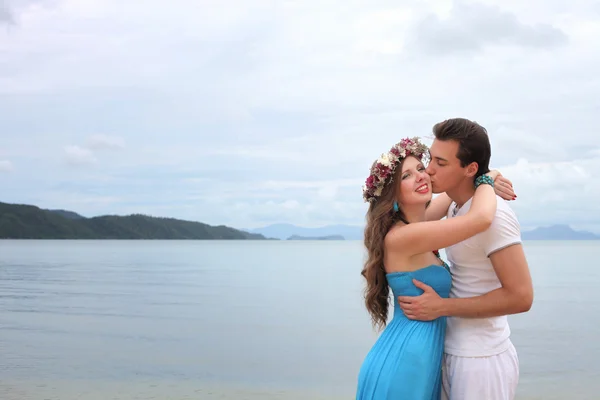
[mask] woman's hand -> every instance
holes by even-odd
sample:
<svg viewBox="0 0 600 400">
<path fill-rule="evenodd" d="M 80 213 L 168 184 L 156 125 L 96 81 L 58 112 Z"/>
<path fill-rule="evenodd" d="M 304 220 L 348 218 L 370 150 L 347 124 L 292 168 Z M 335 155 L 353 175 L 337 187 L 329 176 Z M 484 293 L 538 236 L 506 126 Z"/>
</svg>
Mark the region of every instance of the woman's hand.
<svg viewBox="0 0 600 400">
<path fill-rule="evenodd" d="M 514 191 L 513 186 L 511 181 L 503 176 L 498 170 L 492 170 L 488 174 L 494 181 L 494 190 L 497 195 L 508 201 L 515 200 L 517 196 Z"/>
</svg>

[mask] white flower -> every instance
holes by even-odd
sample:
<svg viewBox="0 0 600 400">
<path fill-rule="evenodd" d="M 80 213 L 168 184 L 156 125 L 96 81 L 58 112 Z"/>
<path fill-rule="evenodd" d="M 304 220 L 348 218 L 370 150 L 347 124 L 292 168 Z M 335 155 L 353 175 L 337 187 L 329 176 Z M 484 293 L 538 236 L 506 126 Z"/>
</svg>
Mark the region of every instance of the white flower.
<svg viewBox="0 0 600 400">
<path fill-rule="evenodd" d="M 387 167 L 390 167 L 392 162 L 390 159 L 388 154 L 382 154 L 382 155 L 378 161 L 378 163 Z"/>
</svg>

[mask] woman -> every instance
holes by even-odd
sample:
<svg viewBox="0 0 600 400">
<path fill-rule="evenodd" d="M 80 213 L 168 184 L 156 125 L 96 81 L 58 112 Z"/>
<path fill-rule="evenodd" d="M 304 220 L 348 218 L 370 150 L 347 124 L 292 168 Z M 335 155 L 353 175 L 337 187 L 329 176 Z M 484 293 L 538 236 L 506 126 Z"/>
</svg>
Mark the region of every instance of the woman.
<svg viewBox="0 0 600 400">
<path fill-rule="evenodd" d="M 384 400 L 388 399 L 415 400 L 439 400 L 441 387 L 441 364 L 446 323 L 445 318 L 425 322 L 407 319 L 396 301 L 392 320 L 387 324 L 390 286 L 395 297 L 419 295 L 423 292 L 411 283 L 414 278 L 432 287 L 442 297 L 448 297 L 451 285 L 451 277 L 447 266 L 439 257 L 437 250 L 457 243 L 485 230 L 491 225 L 496 209 L 496 193 L 492 182 L 501 175 L 495 170 L 476 179 L 476 188 L 472 206 L 466 215 L 441 221 L 451 202 L 446 195 L 439 196 L 432 202 L 431 182 L 423 164 L 429 149 L 416 138 L 404 139 L 374 163 L 363 190 L 363 198 L 370 203 L 365 231 L 365 243 L 369 256 L 362 272 L 367 282 L 365 303 L 374 325 L 384 329 L 364 361 L 358 378 L 357 400 Z M 511 189 L 505 193 L 497 193 L 507 199 L 512 199 L 514 194 Z"/>
</svg>

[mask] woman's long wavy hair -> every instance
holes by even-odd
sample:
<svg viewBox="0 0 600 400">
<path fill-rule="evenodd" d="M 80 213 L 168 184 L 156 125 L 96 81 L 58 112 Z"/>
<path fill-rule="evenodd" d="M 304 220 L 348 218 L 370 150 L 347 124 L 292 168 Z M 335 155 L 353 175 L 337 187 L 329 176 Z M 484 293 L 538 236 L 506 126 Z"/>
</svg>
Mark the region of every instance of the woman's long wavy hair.
<svg viewBox="0 0 600 400">
<path fill-rule="evenodd" d="M 365 305 L 370 315 L 374 327 L 382 329 L 386 326 L 389 306 L 389 291 L 384 264 L 384 240 L 386 235 L 395 223 L 405 219 L 401 207 L 397 213 L 393 209 L 393 204 L 397 196 L 396 189 L 404 160 L 403 159 L 396 168 L 392 181 L 386 183 L 380 197 L 370 204 L 366 217 L 366 224 L 364 234 L 364 244 L 367 250 L 367 257 L 361 274 L 366 278 L 365 297 Z"/>
</svg>

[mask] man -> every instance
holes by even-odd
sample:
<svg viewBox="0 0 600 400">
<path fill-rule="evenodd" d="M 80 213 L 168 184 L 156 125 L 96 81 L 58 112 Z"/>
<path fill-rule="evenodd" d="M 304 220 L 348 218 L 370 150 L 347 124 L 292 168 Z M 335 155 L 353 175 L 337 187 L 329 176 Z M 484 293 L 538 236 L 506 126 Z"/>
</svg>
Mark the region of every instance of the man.
<svg viewBox="0 0 600 400">
<path fill-rule="evenodd" d="M 511 341 L 507 315 L 526 312 L 530 309 L 533 299 L 532 281 L 522 245 L 519 223 L 514 213 L 506 201 L 498 197 L 496 215 L 491 227 L 485 231 L 446 249 L 453 282 L 449 299 L 441 299 L 431 287 L 415 280 L 414 284 L 425 291 L 418 297 L 398 297 L 400 306 L 417 320 L 430 320 L 443 316 L 448 316 L 443 365 L 443 388 L 442 399 L 455 400 L 514 400 L 519 374 L 519 363 L 516 350 Z M 427 171 L 431 178 L 434 193 L 446 192 L 453 202 L 448 210 L 447 218 L 463 215 L 469 210 L 474 192 L 474 179 L 489 171 L 491 148 L 486 130 L 477 123 L 460 118 L 446 120 L 433 126 L 435 138 L 430 150 L 431 158 Z"/>
</svg>

